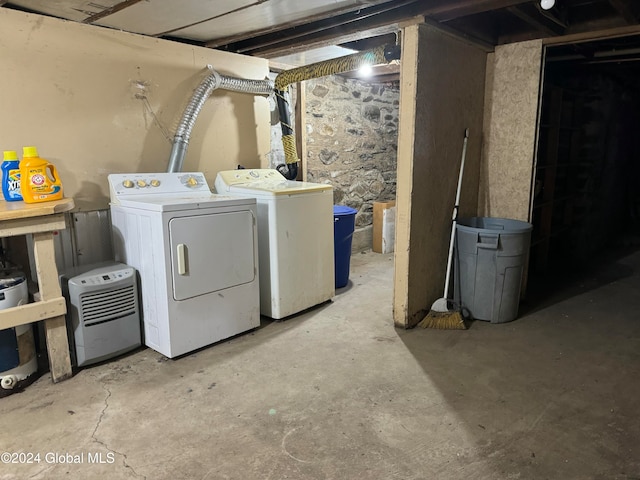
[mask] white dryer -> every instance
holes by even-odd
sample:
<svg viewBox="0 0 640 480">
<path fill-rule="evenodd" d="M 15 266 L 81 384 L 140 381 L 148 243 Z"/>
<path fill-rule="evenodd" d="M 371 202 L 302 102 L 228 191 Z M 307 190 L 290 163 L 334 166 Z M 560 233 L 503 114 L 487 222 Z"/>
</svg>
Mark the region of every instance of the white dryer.
<svg viewBox="0 0 640 480">
<path fill-rule="evenodd" d="M 240 198 L 212 194 L 203 173 L 156 173 L 152 174 L 113 174 L 108 177 L 110 187 L 113 242 L 117 260 L 135 268 L 140 276 L 145 344 L 168 357 L 173 358 L 259 326 L 259 295 L 256 202 L 254 198 Z"/>
<path fill-rule="evenodd" d="M 258 235 L 260 270 L 260 305 L 261 313 L 274 319 L 280 319 L 297 313 L 331 299 L 335 294 L 334 260 L 333 193 L 331 185 L 286 180 L 276 169 L 243 169 L 219 172 L 215 181 L 216 193 L 238 196 L 250 196 L 256 198 L 258 211 Z"/>
</svg>

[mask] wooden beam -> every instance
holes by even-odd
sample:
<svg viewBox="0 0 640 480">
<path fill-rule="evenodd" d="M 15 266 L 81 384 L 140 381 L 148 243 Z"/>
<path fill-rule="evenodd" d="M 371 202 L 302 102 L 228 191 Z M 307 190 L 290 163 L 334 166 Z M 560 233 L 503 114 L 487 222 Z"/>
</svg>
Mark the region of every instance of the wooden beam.
<svg viewBox="0 0 640 480">
<path fill-rule="evenodd" d="M 633 26 L 619 27 L 610 29 L 586 32 L 542 39 L 543 45 L 547 46 L 552 45 L 559 45 L 577 43 L 608 39 L 640 34 L 640 25 L 631 25 Z"/>
<path fill-rule="evenodd" d="M 395 83 L 400 81 L 400 74 L 395 74 L 381 75 L 373 77 L 367 79 L 363 79 L 347 72 L 346 74 L 337 74 L 339 75 L 348 78 L 356 79 L 363 82 L 373 84 L 390 84 Z"/>
<path fill-rule="evenodd" d="M 437 21 L 425 18 L 423 23 L 438 29 L 442 32 L 476 46 L 488 53 L 493 52 L 495 48 L 494 45 L 483 40 L 451 27 L 445 24 L 439 23 Z"/>
<path fill-rule="evenodd" d="M 413 1 L 406 0 L 391 7 L 384 9 L 372 7 L 358 15 L 339 16 L 328 19 L 278 31 L 245 40 L 228 42 L 223 39 L 206 43 L 207 47 L 217 48 L 223 42 L 226 49 L 233 52 L 261 56 L 267 58 L 288 54 L 328 45 L 340 44 L 373 36 L 385 35 L 399 31 L 397 23 L 413 16 L 413 10 L 404 10 L 403 5 L 412 6 Z"/>
<path fill-rule="evenodd" d="M 539 15 L 544 17 L 551 22 L 558 26 L 562 28 L 563 31 L 567 30 L 568 26 L 566 20 L 568 8 L 563 9 L 560 15 L 558 13 L 558 9 L 554 10 L 546 10 L 542 8 L 541 4 L 535 3 L 535 8 Z"/>
<path fill-rule="evenodd" d="M 506 9 L 509 13 L 518 18 L 537 30 L 551 36 L 561 35 L 564 31 L 561 27 L 541 16 L 537 14 L 536 10 L 530 11 L 526 11 L 523 7 L 513 6 Z"/>
<path fill-rule="evenodd" d="M 53 383 L 57 383 L 73 376 L 68 343 L 65 315 L 44 320 L 45 332 L 50 369 L 50 372 Z"/>
<path fill-rule="evenodd" d="M 33 249 L 39 288 L 39 297 L 44 305 L 60 300 L 64 301 L 61 291 L 55 259 L 55 248 L 52 232 L 33 233 L 34 244 Z M 65 317 L 64 313 L 44 320 L 45 334 L 52 381 L 56 383 L 72 376 L 72 372 L 69 349 Z M 66 313 L 66 303 L 63 308 Z"/>
<path fill-rule="evenodd" d="M 529 0 L 459 0 L 455 1 L 447 0 L 441 0 L 434 6 L 430 6 L 421 13 L 440 22 L 445 22 L 462 17 L 511 7 L 532 2 Z"/>
<path fill-rule="evenodd" d="M 107 8 L 102 11 L 84 19 L 81 23 L 89 24 L 118 12 L 138 3 L 143 0 L 125 0 L 111 7 Z"/>
<path fill-rule="evenodd" d="M 245 53 L 268 59 L 307 51 L 311 49 L 343 44 L 367 38 L 395 33 L 409 26 L 424 23 L 430 25 L 458 38 L 474 44 L 487 52 L 494 51 L 494 45 L 448 26 L 422 16 L 415 16 L 407 20 L 391 23 L 367 29 L 365 25 L 354 25 L 355 30 L 343 28 L 321 31 L 316 34 L 299 39 L 288 39 L 260 48 Z"/>
<path fill-rule="evenodd" d="M 359 80 L 363 82 L 380 83 L 396 82 L 400 80 L 400 64 L 391 63 L 393 64 L 381 65 L 372 66 L 372 72 L 365 77 L 358 71 L 353 71 L 340 73 L 339 75 L 345 77 Z"/>
<path fill-rule="evenodd" d="M 400 119 L 398 134 L 397 166 L 396 227 L 395 236 L 393 306 L 394 323 L 396 327 L 407 328 L 418 323 L 422 318 L 409 311 L 409 288 L 411 233 L 411 218 L 413 207 L 413 178 L 414 158 L 416 138 L 419 134 L 416 120 L 418 105 L 416 101 L 418 80 L 420 29 L 418 25 L 405 27 L 403 35 L 401 66 L 401 91 L 399 111 Z"/>
<path fill-rule="evenodd" d="M 350 78 L 355 78 L 367 81 L 367 78 L 376 77 L 382 75 L 399 75 L 400 71 L 400 66 L 396 63 L 392 63 L 390 64 L 380 65 L 376 65 L 371 67 L 371 73 L 365 78 L 361 73 L 357 71 L 342 72 L 340 75 Z"/>
<path fill-rule="evenodd" d="M 614 9 L 620 13 L 628 24 L 633 25 L 638 23 L 639 19 L 635 12 L 634 12 L 633 8 L 628 0 L 609 0 L 609 2 Z"/>
<path fill-rule="evenodd" d="M 296 39 L 319 32 L 352 24 L 361 25 L 363 21 L 385 14 L 385 18 L 376 24 L 383 25 L 395 22 L 395 18 L 389 16 L 392 12 L 396 12 L 406 7 L 410 7 L 417 3 L 417 0 L 398 0 L 365 8 L 357 8 L 357 13 L 354 13 L 353 8 L 335 10 L 331 12 L 308 17 L 297 21 L 273 26 L 265 29 L 228 37 L 214 39 L 205 43 L 205 47 L 214 48 L 232 45 L 228 50 L 240 53 L 246 53 L 242 49 L 242 43 L 246 40 L 247 45 L 255 45 L 259 47 L 265 45 L 271 45 L 275 43 L 274 38 L 283 42 L 292 39 Z M 402 19 L 407 18 L 406 15 L 401 15 Z M 234 48 L 234 43 L 239 48 Z"/>
<path fill-rule="evenodd" d="M 305 19 L 303 24 L 272 27 L 267 30 L 209 41 L 204 45 L 210 48 L 219 48 L 234 52 L 270 58 L 280 56 L 323 46 L 344 43 L 352 40 L 391 33 L 400 29 L 399 24 L 407 20 L 425 16 L 436 21 L 443 22 L 460 17 L 530 2 L 532 0 L 459 0 L 454 2 L 441 0 L 434 4 L 415 0 L 396 0 L 361 9 L 358 13 L 340 14 L 328 18 L 316 20 L 313 16 Z M 476 43 L 487 43 L 473 39 Z"/>
<path fill-rule="evenodd" d="M 400 28 L 397 24 L 394 23 L 366 30 L 344 31 L 342 28 L 338 31 L 322 31 L 301 39 L 288 39 L 265 46 L 259 47 L 254 50 L 246 51 L 244 53 L 268 59 L 298 53 L 305 52 L 312 49 L 342 44 L 355 41 L 373 36 L 379 36 L 397 32 Z"/>
<path fill-rule="evenodd" d="M 65 229 L 66 227 L 65 215 L 62 213 L 43 218 L 39 217 L 31 217 L 15 219 L 8 225 L 0 225 L 0 237 L 6 237 L 22 235 L 32 233 L 53 231 Z"/>
<path fill-rule="evenodd" d="M 229 10 L 224 11 L 216 15 L 211 17 L 207 17 L 192 23 L 180 26 L 167 31 L 161 32 L 154 35 L 157 36 L 167 36 L 174 32 L 182 30 L 226 16 L 254 7 L 263 3 L 268 0 L 258 0 L 250 4 L 245 5 Z"/>
<path fill-rule="evenodd" d="M 64 297 L 60 296 L 49 300 L 25 304 L 14 308 L 0 311 L 0 330 L 10 328 L 28 323 L 35 322 L 53 317 L 62 316 L 66 313 L 66 303 Z"/>
</svg>

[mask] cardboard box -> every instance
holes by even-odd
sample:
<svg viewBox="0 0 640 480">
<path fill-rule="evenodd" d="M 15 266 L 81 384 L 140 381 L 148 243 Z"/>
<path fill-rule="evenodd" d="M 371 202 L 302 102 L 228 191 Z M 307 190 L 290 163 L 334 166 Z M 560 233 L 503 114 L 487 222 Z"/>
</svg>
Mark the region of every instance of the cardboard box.
<svg viewBox="0 0 640 480">
<path fill-rule="evenodd" d="M 395 229 L 395 201 L 389 201 L 387 202 L 374 202 L 373 207 L 373 243 L 372 248 L 374 252 L 381 253 L 390 253 L 394 251 Z"/>
</svg>

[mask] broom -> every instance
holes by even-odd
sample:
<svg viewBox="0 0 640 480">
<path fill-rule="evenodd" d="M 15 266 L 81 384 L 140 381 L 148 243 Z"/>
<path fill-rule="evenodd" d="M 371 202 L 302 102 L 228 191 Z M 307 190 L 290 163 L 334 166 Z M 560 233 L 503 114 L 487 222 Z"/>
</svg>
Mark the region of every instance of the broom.
<svg viewBox="0 0 640 480">
<path fill-rule="evenodd" d="M 444 289 L 444 297 L 436 300 L 432 305 L 431 309 L 422 321 L 418 323 L 418 326 L 424 328 L 447 329 L 465 329 L 467 328 L 459 308 L 448 299 L 451 269 L 459 204 L 466 153 L 469 133 L 469 129 L 465 129 L 462 156 L 458 182 L 455 202 L 452 219 L 452 228 L 448 255 L 446 275 Z"/>
</svg>

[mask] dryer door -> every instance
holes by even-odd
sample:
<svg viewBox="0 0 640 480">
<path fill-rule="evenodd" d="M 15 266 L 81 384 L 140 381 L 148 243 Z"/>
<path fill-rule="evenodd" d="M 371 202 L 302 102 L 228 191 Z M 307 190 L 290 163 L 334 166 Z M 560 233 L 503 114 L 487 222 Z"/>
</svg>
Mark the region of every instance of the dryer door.
<svg viewBox="0 0 640 480">
<path fill-rule="evenodd" d="M 252 282 L 256 275 L 254 235 L 254 217 L 251 211 L 239 211 L 237 212 L 201 215 L 174 218 L 169 221 L 169 233 L 171 249 L 173 296 L 175 300 L 184 300 L 197 296 Z"/>
</svg>

